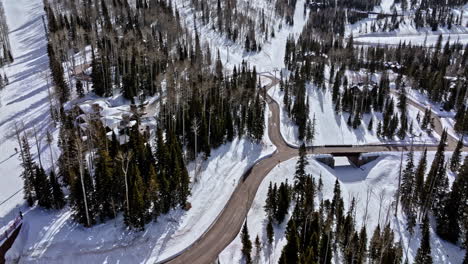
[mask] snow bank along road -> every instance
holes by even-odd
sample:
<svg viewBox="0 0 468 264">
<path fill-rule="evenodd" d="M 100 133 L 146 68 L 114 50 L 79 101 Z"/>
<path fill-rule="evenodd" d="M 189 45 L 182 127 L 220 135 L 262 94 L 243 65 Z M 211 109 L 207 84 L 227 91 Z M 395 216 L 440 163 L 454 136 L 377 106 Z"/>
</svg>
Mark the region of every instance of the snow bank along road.
<svg viewBox="0 0 468 264">
<path fill-rule="evenodd" d="M 297 148 L 288 145 L 283 138 L 280 131 L 280 113 L 278 103 L 267 94 L 267 101 L 271 112 L 269 114 L 268 131 L 270 139 L 277 147 L 277 151 L 270 157 L 262 160 L 255 164 L 244 176 L 243 181 L 241 180 L 229 200 L 225 207 L 210 228 L 193 244 L 188 248 L 178 254 L 158 263 L 185 263 L 202 264 L 213 263 L 217 258 L 221 251 L 229 245 L 235 238 L 240 231 L 245 219 L 247 213 L 251 206 L 258 188 L 262 181 L 273 168 L 279 163 L 290 159 L 298 155 Z M 316 146 L 308 149 L 308 154 L 352 153 L 400 151 L 408 151 L 411 145 L 394 144 L 390 145 L 386 144 L 379 144 L 377 145 L 341 146 Z M 434 117 L 435 132 L 439 134 L 443 133 L 443 127 L 439 117 Z M 448 135 L 447 150 L 454 150 L 458 140 Z M 268 89 L 278 84 L 280 80 L 268 75 L 264 75 L 273 81 L 265 88 Z M 423 111 L 426 109 L 415 101 L 408 100 L 408 103 Z M 413 146 L 414 151 L 423 151 L 425 146 Z M 430 151 L 435 151 L 437 146 L 430 146 L 426 148 Z M 463 151 L 468 151 L 468 147 L 464 147 Z"/>
</svg>

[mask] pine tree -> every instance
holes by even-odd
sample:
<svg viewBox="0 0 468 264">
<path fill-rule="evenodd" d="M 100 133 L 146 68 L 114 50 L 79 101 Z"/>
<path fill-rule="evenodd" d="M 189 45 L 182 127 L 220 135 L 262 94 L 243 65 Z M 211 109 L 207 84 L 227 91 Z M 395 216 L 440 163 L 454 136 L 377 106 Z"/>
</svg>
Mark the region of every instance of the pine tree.
<svg viewBox="0 0 468 264">
<path fill-rule="evenodd" d="M 304 189 L 305 181 L 307 176 L 305 171 L 305 167 L 309 164 L 308 163 L 306 155 L 306 148 L 304 143 L 300 146 L 299 151 L 299 158 L 296 165 L 296 170 L 294 178 L 295 180 L 294 185 L 295 183 L 295 189 L 297 194 L 301 196 L 302 196 L 305 190 Z"/>
<path fill-rule="evenodd" d="M 369 257 L 372 261 L 373 262 L 377 261 L 380 257 L 382 248 L 381 233 L 380 227 L 378 224 L 376 228 L 374 231 L 374 232 L 370 241 L 369 250 Z"/>
<path fill-rule="evenodd" d="M 258 260 L 256 261 L 258 264 L 258 261 L 260 258 L 261 246 L 262 246 L 258 235 L 257 235 L 254 244 L 255 242 L 255 249 L 256 253 L 255 251 L 256 260 Z"/>
<path fill-rule="evenodd" d="M 422 232 L 422 237 L 419 249 L 418 250 L 415 259 L 415 264 L 431 264 L 432 262 L 431 250 L 430 243 L 429 221 L 429 220 L 427 216 L 425 216 L 423 221 Z"/>
<path fill-rule="evenodd" d="M 155 167 L 151 164 L 150 165 L 148 175 L 149 184 L 146 193 L 145 197 L 147 202 L 150 201 L 152 204 L 152 214 L 155 221 L 160 214 L 161 212 L 161 201 L 160 186 L 158 180 L 158 175 L 157 175 Z"/>
<path fill-rule="evenodd" d="M 289 187 L 287 183 L 288 182 L 284 183 L 281 183 L 277 193 L 277 203 L 276 216 L 275 216 L 277 223 L 281 223 L 283 222 L 285 217 L 288 212 L 290 201 Z"/>
<path fill-rule="evenodd" d="M 49 176 L 52 190 L 53 203 L 53 207 L 56 209 L 62 209 L 65 205 L 66 203 L 62 189 L 58 181 L 54 171 L 51 171 Z"/>
<path fill-rule="evenodd" d="M 31 154 L 28 140 L 26 136 L 21 136 L 21 152 L 22 161 L 21 165 L 24 169 L 21 175 L 23 179 L 24 183 L 24 196 L 29 206 L 33 205 L 36 199 L 34 190 L 35 166 L 36 166 Z"/>
<path fill-rule="evenodd" d="M 241 235 L 242 247 L 242 253 L 245 260 L 247 264 L 253 263 L 252 262 L 251 254 L 252 248 L 252 244 L 250 240 L 249 231 L 248 232 L 247 222 L 245 222 L 243 227 Z"/>
<path fill-rule="evenodd" d="M 425 149 L 419 161 L 418 166 L 416 169 L 415 174 L 415 186 L 414 197 L 413 199 L 415 204 L 419 205 L 417 206 L 422 206 L 424 199 L 424 180 L 427 163 L 427 149 Z"/>
<path fill-rule="evenodd" d="M 272 218 L 274 216 L 276 209 L 276 198 L 274 193 L 273 192 L 272 182 L 270 182 L 267 194 L 267 198 L 265 202 L 265 206 L 264 208 L 268 218 Z"/>
<path fill-rule="evenodd" d="M 285 246 L 282 251 L 279 261 L 280 264 L 294 263 L 298 263 L 299 257 L 299 244 L 298 231 L 296 227 L 296 224 L 294 220 L 288 222 L 288 225 L 286 231 L 287 244 Z"/>
<path fill-rule="evenodd" d="M 92 226 L 95 222 L 95 215 L 94 204 L 91 202 L 95 199 L 93 198 L 94 190 L 92 180 L 88 171 L 85 167 L 83 170 L 83 181 L 85 188 L 86 192 L 86 196 L 84 196 L 82 182 L 79 175 L 75 175 L 72 171 L 70 171 L 71 175 L 70 176 L 72 180 L 71 184 L 70 193 L 71 206 L 74 218 L 77 222 L 82 224 L 88 227 Z M 86 205 L 85 207 L 84 198 L 87 202 L 88 210 L 86 213 Z M 88 226 L 87 217 L 87 212 L 90 220 L 90 226 Z"/>
<path fill-rule="evenodd" d="M 459 169 L 461 160 L 461 150 L 463 146 L 463 137 L 461 137 L 457 144 L 456 148 L 453 153 L 452 156 L 450 163 L 450 169 L 452 172 L 456 172 Z"/>
<path fill-rule="evenodd" d="M 402 175 L 402 181 L 401 185 L 400 198 L 402 205 L 403 211 L 407 212 L 413 209 L 412 200 L 413 202 L 414 190 L 415 186 L 414 171 L 414 157 L 413 159 L 414 154 L 413 151 L 410 151 L 407 156 L 406 165 Z"/>
<path fill-rule="evenodd" d="M 357 262 L 355 263 L 365 263 L 367 259 L 367 234 L 365 226 L 363 226 L 360 231 L 359 236 L 359 245 L 357 253 Z"/>
<path fill-rule="evenodd" d="M 425 183 L 424 186 L 424 197 L 422 211 L 423 215 L 425 215 L 429 209 L 433 208 L 432 206 L 434 201 L 438 199 L 442 199 L 444 198 L 439 196 L 444 195 L 445 189 L 447 186 L 444 164 L 444 153 L 446 144 L 447 132 L 445 131 L 441 134 L 441 139 L 436 153 Z"/>
<path fill-rule="evenodd" d="M 78 95 L 80 98 L 84 97 L 84 93 L 83 84 L 81 81 L 82 80 L 77 80 L 76 85 L 76 91 Z"/>
<path fill-rule="evenodd" d="M 330 232 L 326 230 L 322 230 L 322 235 L 320 240 L 319 253 L 319 263 L 327 264 L 331 264 L 332 256 L 333 253 L 331 245 L 331 240 L 330 236 L 331 236 Z"/>
<path fill-rule="evenodd" d="M 113 168 L 114 164 L 112 162 L 108 152 L 104 149 L 100 149 L 98 152 L 98 156 L 95 171 L 95 196 L 96 202 L 99 207 L 98 213 L 102 222 L 107 218 L 113 218 L 114 214 L 112 203 L 112 192 L 111 192 L 114 179 L 113 178 L 114 173 L 115 173 Z"/>
<path fill-rule="evenodd" d="M 140 170 L 139 172 L 138 166 L 132 165 L 129 173 L 134 180 L 132 189 L 131 193 L 130 204 L 130 212 L 125 211 L 125 221 L 127 225 L 138 230 L 144 230 L 144 226 L 147 219 L 146 215 L 147 211 L 147 208 L 145 208 L 144 195 L 144 188 L 143 181 L 140 175 Z"/>
<path fill-rule="evenodd" d="M 459 172 L 457 177 L 452 185 L 452 187 L 447 199 L 443 202 L 443 208 L 440 209 L 440 213 L 437 218 L 437 234 L 444 239 L 454 243 L 458 241 L 461 234 L 461 230 L 463 229 L 463 221 L 466 216 L 463 211 L 468 209 L 465 201 L 468 201 L 468 158 L 465 158 L 465 161 Z"/>
<path fill-rule="evenodd" d="M 39 206 L 49 209 L 53 207 L 53 202 L 51 194 L 52 188 L 49 180 L 43 168 L 38 166 L 35 166 L 35 170 L 34 187 Z"/>
<path fill-rule="evenodd" d="M 271 217 L 269 218 L 268 219 L 268 223 L 266 227 L 267 238 L 268 240 L 269 245 L 272 245 L 274 237 L 274 231 L 273 227 L 272 222 L 273 221 Z"/>
<path fill-rule="evenodd" d="M 368 126 L 368 130 L 371 131 L 373 130 L 373 119 L 371 116 Z"/>
</svg>

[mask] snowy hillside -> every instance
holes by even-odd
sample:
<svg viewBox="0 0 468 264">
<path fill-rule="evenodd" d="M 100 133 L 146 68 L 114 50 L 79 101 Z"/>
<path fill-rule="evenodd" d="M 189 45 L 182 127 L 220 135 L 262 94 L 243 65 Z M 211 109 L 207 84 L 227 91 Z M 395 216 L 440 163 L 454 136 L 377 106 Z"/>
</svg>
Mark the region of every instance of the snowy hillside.
<svg viewBox="0 0 468 264">
<path fill-rule="evenodd" d="M 15 150 L 18 146 L 15 134 L 15 124 L 20 128 L 24 127 L 30 129 L 35 128 L 42 139 L 47 131 L 56 132 L 49 117 L 48 92 L 44 73 L 48 71 L 48 60 L 46 52 L 46 42 L 42 20 L 43 9 L 41 0 L 22 0 L 20 1 L 3 1 L 7 16 L 7 20 L 10 30 L 10 40 L 15 61 L 10 65 L 4 67 L 1 71 L 6 73 L 11 83 L 0 92 L 0 161 L 2 184 L 0 184 L 0 225 L 6 224 L 17 214 L 23 203 L 21 171 L 19 155 Z M 49 148 L 44 143 L 41 147 L 44 163 L 50 164 Z M 53 147 L 54 156 L 58 154 L 57 149 Z M 35 147 L 33 153 L 37 159 L 37 152 Z"/>
<path fill-rule="evenodd" d="M 412 239 L 406 229 L 406 222 L 405 217 L 400 210 L 398 216 L 394 217 L 393 211 L 389 211 L 393 208 L 394 197 L 398 184 L 398 177 L 400 162 L 400 153 L 386 153 L 381 155 L 379 159 L 363 166 L 362 169 L 355 168 L 349 165 L 339 166 L 333 169 L 313 159 L 314 156 L 309 156 L 309 164 L 306 168 L 306 172 L 311 174 L 317 182 L 321 174 L 323 182 L 323 192 L 318 194 L 316 205 L 322 199 L 332 199 L 335 180 L 339 180 L 346 209 L 350 207 L 351 198 L 355 198 L 357 202 L 356 218 L 359 229 L 364 223 L 369 238 L 379 222 L 382 226 L 388 218 L 395 233 L 396 240 L 402 239 L 404 252 L 408 249 L 409 263 L 413 261 L 420 243 L 421 234 L 418 227 Z M 286 243 L 284 235 L 286 225 L 294 205 L 290 206 L 290 212 L 285 221 L 280 226 L 274 225 L 274 241 L 271 249 L 269 248 L 265 230 L 267 223 L 264 207 L 270 182 L 279 184 L 286 181 L 290 183 L 294 182 L 294 174 L 297 158 L 293 158 L 275 167 L 264 180 L 260 186 L 252 206 L 247 216 L 247 220 L 251 241 L 258 235 L 262 244 L 262 250 L 259 257 L 260 263 L 278 263 L 282 250 Z M 431 244 L 434 263 L 441 264 L 446 263 L 457 264 L 462 262 L 465 252 L 457 247 L 437 237 L 435 230 L 431 230 Z M 220 263 L 240 263 L 242 257 L 241 250 L 242 246 L 239 235 L 220 255 Z M 366 205 L 367 192 L 370 192 L 370 199 L 367 220 L 364 220 Z M 431 163 L 435 153 L 428 153 L 428 162 Z M 334 263 L 342 263 L 333 252 Z M 415 160 L 419 160 L 421 154 L 415 154 Z M 449 180 L 453 181 L 455 175 L 449 175 Z M 445 154 L 448 159 L 450 154 Z"/>
<path fill-rule="evenodd" d="M 51 131 L 57 140 L 57 131 L 49 117 L 48 94 L 45 72 L 48 72 L 48 60 L 46 50 L 46 42 L 42 20 L 43 10 L 42 1 L 23 1 L 4 1 L 9 26 L 11 30 L 10 35 L 15 63 L 3 68 L 10 80 L 10 85 L 0 92 L 1 111 L 0 118 L 0 133 L 2 137 L 0 143 L 0 160 L 2 183 L 0 187 L 0 226 L 7 225 L 22 209 L 29 230 L 18 243 L 24 246 L 15 247 L 16 251 L 9 256 L 21 256 L 21 263 L 27 263 L 31 261 L 42 263 L 72 263 L 118 261 L 126 262 L 137 259 L 152 261 L 160 260 L 178 252 L 192 243 L 208 228 L 222 209 L 244 171 L 258 159 L 272 152 L 274 148 L 266 135 L 264 142 L 259 145 L 250 143 L 245 140 L 236 141 L 211 152 L 210 158 L 199 165 L 196 173 L 194 163 L 189 168 L 193 182 L 190 200 L 192 207 L 188 212 L 178 210 L 160 218 L 158 222 L 149 225 L 146 232 L 142 233 L 127 230 L 122 223 L 122 216 L 113 221 L 88 229 L 77 224 L 71 217 L 71 210 L 67 207 L 60 211 L 46 210 L 36 207 L 29 209 L 24 205 L 19 154 L 15 150 L 17 143 L 15 135 L 15 123 L 21 128 L 31 129 L 35 127 L 40 138 L 44 139 L 47 130 Z M 49 148 L 44 142 L 41 147 L 42 161 L 47 168 L 51 164 Z M 52 155 L 56 159 L 59 153 L 55 140 L 52 147 Z M 39 159 L 33 148 L 34 159 Z M 76 249 L 64 254 L 65 249 Z M 30 145 L 35 146 L 31 136 Z M 195 182 L 195 172 L 198 178 Z M 131 247 L 132 254 L 128 254 Z"/>
<path fill-rule="evenodd" d="M 248 53 L 244 51 L 243 45 L 231 42 L 224 36 L 214 31 L 208 26 L 201 26 L 200 31 L 200 35 L 203 41 L 209 44 L 213 53 L 219 50 L 223 65 L 228 69 L 235 65 L 239 65 L 244 60 L 257 68 L 257 72 L 272 72 L 276 70 L 280 70 L 284 65 L 284 58 L 286 41 L 289 35 L 298 37 L 308 18 L 308 11 L 304 12 L 304 4 L 305 0 L 297 0 L 294 16 L 294 26 L 289 26 L 283 23 L 281 27 L 276 33 L 274 37 L 264 44 L 261 51 L 257 53 Z M 179 7 L 179 11 L 187 24 L 189 28 L 193 28 L 194 23 L 193 16 L 193 11 L 189 8 L 185 7 L 183 0 L 177 0 L 177 4 Z M 256 5 L 263 6 L 267 9 L 271 8 L 267 1 L 255 1 Z"/>
<path fill-rule="evenodd" d="M 381 112 L 374 112 L 364 115 L 362 123 L 356 130 L 347 125 L 348 113 L 335 114 L 335 106 L 332 101 L 331 88 L 329 86 L 324 90 L 318 88 L 313 85 L 309 84 L 307 88 L 308 99 L 310 103 L 309 116 L 310 120 L 316 119 L 316 131 L 313 145 L 345 145 L 350 144 L 355 145 L 388 143 L 399 143 L 406 144 L 412 141 L 409 135 L 403 140 L 396 138 L 392 140 L 383 139 L 377 136 L 376 131 L 369 131 L 367 126 L 372 117 L 374 124 L 383 119 Z M 284 110 L 285 109 L 283 101 L 284 92 L 280 91 L 279 84 L 269 90 L 269 94 L 281 105 L 281 132 L 286 141 L 293 145 L 299 146 L 301 143 L 298 139 L 298 131 L 297 127 Z M 421 117 L 424 113 L 409 104 L 408 111 L 409 122 L 413 122 L 413 134 L 418 136 L 412 140 L 416 143 L 436 144 L 440 137 L 435 133 L 430 135 L 420 127 L 419 123 L 416 119 L 418 112 Z"/>
</svg>

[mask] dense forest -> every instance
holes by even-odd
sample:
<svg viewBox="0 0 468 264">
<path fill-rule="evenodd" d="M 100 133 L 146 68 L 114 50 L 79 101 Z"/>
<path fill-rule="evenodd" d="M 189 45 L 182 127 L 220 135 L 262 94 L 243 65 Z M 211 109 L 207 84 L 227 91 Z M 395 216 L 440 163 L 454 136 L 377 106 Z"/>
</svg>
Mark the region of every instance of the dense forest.
<svg viewBox="0 0 468 264">
<path fill-rule="evenodd" d="M 409 122 L 407 110 L 407 88 L 413 88 L 427 94 L 431 101 L 442 104 L 444 110 L 457 112 L 455 130 L 462 135 L 468 132 L 467 120 L 468 74 L 467 67 L 468 45 L 443 43 L 441 35 L 435 45 L 430 47 L 401 43 L 395 46 L 387 45 L 366 46 L 355 43 L 352 35 L 344 39 L 344 29 L 349 20 L 345 15 L 348 8 L 360 9 L 343 5 L 335 9 L 326 4 L 324 9 L 311 8 L 308 21 L 297 41 L 292 36 L 287 41 L 284 61 L 290 75 L 281 77 L 281 87 L 286 112 L 298 126 L 300 141 L 309 142 L 308 135 L 313 128 L 309 119 L 309 105 L 308 98 L 309 84 L 314 89 L 330 90 L 337 114 L 349 113 L 348 126 L 355 129 L 363 125 L 383 139 L 392 139 L 396 136 L 403 139 L 412 134 L 413 123 Z M 292 200 L 294 208 L 286 230 L 287 244 L 283 250 L 280 263 L 331 263 L 331 255 L 335 254 L 344 263 L 401 263 L 406 261 L 401 244 L 394 240 L 390 225 L 378 226 L 368 243 L 365 228 L 357 230 L 353 216 L 354 206 L 352 202 L 347 214 L 340 204 L 339 182 L 336 183 L 334 201 L 321 201 L 316 213 L 314 198 L 319 188 L 314 177 L 304 173 L 305 158 L 303 149 L 296 168 L 295 182 L 290 188 L 287 200 L 276 185 L 270 189 L 265 209 L 269 218 L 266 232 L 271 234 L 271 224 L 280 224 L 288 210 L 281 209 Z M 423 234 L 420 247 L 414 263 L 432 263 L 429 230 L 432 217 L 435 221 L 434 229 L 441 238 L 465 248 L 468 234 L 467 159 L 463 163 L 460 152 L 464 142 L 460 140 L 451 159 L 446 161 L 444 154 L 448 132 L 444 132 L 433 163 L 428 167 L 426 151 L 417 165 L 412 150 L 407 154 L 407 161 L 402 176 L 401 190 L 396 198 L 407 218 L 407 229 L 412 236 L 415 228 L 419 226 Z M 432 127 L 431 110 L 427 109 L 423 115 L 417 117 L 417 121 L 423 129 L 430 131 Z M 363 124 L 362 115 L 372 111 L 381 112 L 383 118 L 376 125 L 372 119 L 368 124 Z M 347 72 L 363 70 L 368 71 L 368 76 L 358 82 L 348 79 Z M 434 2 L 422 1 L 421 7 L 433 10 L 448 8 Z M 397 76 L 393 80 L 397 94 L 394 100 L 390 95 L 391 76 Z M 451 186 L 446 175 L 451 171 L 458 176 Z M 443 25 L 445 17 L 440 15 L 434 17 L 439 25 Z M 376 81 L 371 78 L 371 74 L 379 74 L 380 78 Z M 454 2 L 450 6 L 464 3 Z M 426 167 L 431 168 L 426 175 Z M 251 258 L 244 253 L 245 259 Z"/>
<path fill-rule="evenodd" d="M 41 157 L 41 143 L 34 129 L 26 131 L 16 126 L 16 133 L 23 170 L 25 199 L 31 207 L 35 204 L 47 209 L 60 209 L 69 205 L 76 221 L 88 227 L 123 215 L 126 226 L 142 231 L 147 223 L 176 208 L 189 210 L 192 180 L 186 167 L 189 162 L 208 158 L 212 149 L 238 138 L 260 142 L 265 132 L 265 93 L 256 68 L 245 62 L 228 69 L 223 65 L 219 53 L 201 40 L 201 26 L 207 26 L 244 47 L 246 52 L 259 52 L 264 43 L 275 36 L 282 23 L 293 26 L 296 1 L 272 0 L 272 10 L 264 10 L 247 1 L 189 0 L 194 10 L 193 25 L 187 26 L 171 0 L 44 0 L 46 15 L 47 45 L 53 90 L 49 94 L 51 116 L 60 132 L 57 140 L 48 132 L 46 140 L 49 147 L 56 141 L 61 153 L 56 157 L 50 151 L 51 164 L 43 164 Z M 309 19 L 297 41 L 292 35 L 287 41 L 284 62 L 289 74 L 281 76 L 280 85 L 287 113 L 299 127 L 299 139 L 307 143 L 313 143 L 316 123 L 309 116 L 308 89 L 330 89 L 337 114 L 349 113 L 347 125 L 355 129 L 362 125 L 376 132 L 382 139 L 405 138 L 412 134 L 413 125 L 408 118 L 406 89 L 410 87 L 427 94 L 432 101 L 442 104 L 445 110 L 456 110 L 455 132 L 468 134 L 468 45 L 443 43 L 442 37 L 431 47 L 402 43 L 396 46 L 364 46 L 354 42 L 353 36 L 345 38 L 345 25 L 363 19 L 365 13 L 381 3 L 377 0 L 305 1 L 310 11 Z M 273 226 L 288 220 L 286 232 L 287 244 L 281 255 L 280 263 L 331 263 L 334 256 L 339 256 L 343 263 L 401 263 L 406 261 L 403 245 L 396 240 L 388 220 L 368 237 L 365 225 L 358 226 L 354 217 L 356 206 L 354 199 L 345 210 L 338 180 L 335 185 L 333 200 L 316 200 L 324 185 L 315 176 L 306 174 L 307 161 L 305 145 L 301 145 L 294 183 L 270 185 L 265 209 L 268 216 L 267 234 L 270 245 L 275 235 Z M 415 263 L 431 263 L 430 231 L 431 222 L 441 239 L 468 248 L 468 159 L 462 160 L 461 139 L 451 159 L 445 160 L 447 133 L 445 131 L 429 171 L 426 151 L 416 165 L 413 151 L 408 152 L 402 175 L 401 191 L 396 198 L 407 219 L 407 229 L 411 234 L 420 227 L 423 235 Z M 444 6 L 435 1 L 414 1 L 400 0 L 401 6 L 414 9 L 414 22 L 420 27 L 430 26 L 434 29 L 463 22 L 449 8 L 467 3 L 460 0 L 451 0 Z M 102 121 L 101 109 L 96 104 L 88 113 L 79 107 L 80 100 L 89 96 L 104 98 L 120 95 L 132 106 L 117 130 L 110 129 Z M 361 70 L 381 74 L 377 82 L 368 77 L 360 84 L 347 79 L 346 72 Z M 3 64 L 13 60 L 5 34 L 4 18 L 0 17 L 0 40 L 3 44 Z M 242 229 L 243 253 L 247 264 L 252 261 L 252 247 L 246 223 Z M 430 131 L 432 126 L 431 110 L 416 118 L 422 128 Z M 146 111 L 147 99 L 157 98 L 158 113 L 148 118 Z M 382 18 L 387 28 L 396 28 L 401 18 L 396 13 Z M 363 115 L 372 111 L 381 112 L 383 118 L 363 124 Z M 396 76 L 397 99 L 391 97 L 390 76 Z M 92 70 L 87 78 L 78 78 L 80 66 Z M 457 174 L 455 182 L 449 185 L 448 172 Z M 0 87 L 8 82 L 8 78 L 0 76 Z M 39 154 L 36 162 L 32 154 L 34 146 Z M 31 136 L 36 145 L 29 145 Z"/>
<path fill-rule="evenodd" d="M 258 143 L 262 138 L 264 133 L 264 94 L 255 68 L 243 63 L 232 68 L 232 74 L 227 77 L 219 56 L 209 50 L 209 46 L 200 42 L 197 28 L 188 29 L 181 26 L 179 14 L 170 1 L 137 1 L 134 7 L 126 1 L 44 1 L 47 17 L 48 44 L 47 49 L 49 57 L 53 90 L 50 94 L 51 114 L 60 130 L 57 142 L 61 150 L 59 158 L 51 155 L 52 165 L 42 164 L 39 154 L 39 164 L 32 159 L 28 138 L 32 131 L 16 130 L 24 170 L 25 198 L 31 206 L 37 202 L 41 207 L 60 209 L 68 203 L 77 221 L 88 227 L 115 217 L 122 212 L 126 225 L 139 230 L 144 228 L 145 224 L 174 208 L 191 209 L 187 201 L 192 183 L 185 165 L 198 157 L 209 158 L 211 149 L 237 138 L 245 137 Z M 124 118 L 117 131 L 109 129 L 102 120 L 101 110 L 98 105 L 93 105 L 91 111 L 84 112 L 79 106 L 63 107 L 67 102 L 83 97 L 90 93 L 104 97 L 120 94 L 129 101 L 131 110 Z M 75 58 L 84 54 L 82 60 L 91 66 L 90 80 L 75 78 L 69 74 L 77 67 Z M 164 97 L 158 102 L 159 114 L 150 118 L 156 122 L 147 122 L 144 100 L 151 97 Z M 86 58 L 85 47 L 90 47 L 91 59 Z M 51 145 L 54 140 L 50 134 L 47 143 Z M 41 142 L 35 137 L 36 147 Z"/>
<path fill-rule="evenodd" d="M 265 230 L 267 235 L 266 248 L 270 248 L 276 237 L 283 234 L 275 234 L 275 227 L 288 219 L 285 235 L 287 243 L 283 249 L 279 260 L 280 264 L 293 263 L 333 263 L 332 259 L 339 263 L 409 263 L 406 245 L 396 239 L 390 223 L 395 203 L 385 211 L 380 208 L 378 224 L 374 231 L 366 228 L 369 217 L 366 213 L 363 220 L 356 219 L 357 202 L 356 197 L 352 197 L 347 209 L 345 208 L 339 181 L 335 182 L 332 200 L 323 200 L 323 184 L 321 176 L 306 174 L 306 168 L 308 164 L 305 145 L 301 145 L 293 183 L 284 182 L 279 185 L 270 183 L 264 209 L 267 216 Z M 413 151 L 408 152 L 406 165 L 403 169 L 401 190 L 396 198 L 401 202 L 402 210 L 406 216 L 406 228 L 412 239 L 416 228 L 420 228 L 422 234 L 419 247 L 412 263 L 422 264 L 433 263 L 431 252 L 430 218 L 434 217 L 436 224 L 434 228 L 440 237 L 450 242 L 466 248 L 468 240 L 468 157 L 461 166 L 460 154 L 461 142 L 450 160 L 444 161 L 444 138 L 441 143 L 429 171 L 426 176 L 427 152 L 423 153 L 419 161 L 415 162 Z M 254 252 L 246 222 L 241 230 L 242 252 L 245 263 L 252 263 L 257 257 L 260 245 L 257 237 L 254 242 L 255 248 Z M 458 175 L 451 188 L 448 183 L 447 168 Z M 371 232 L 372 236 L 367 235 Z"/>
<path fill-rule="evenodd" d="M 319 89 L 331 89 L 336 113 L 349 112 L 348 126 L 355 128 L 362 124 L 362 115 L 373 110 L 383 113 L 384 119 L 378 124 L 363 124 L 371 130 L 375 130 L 380 137 L 392 139 L 395 135 L 402 139 L 412 132 L 413 124 L 408 119 L 406 107 L 407 89 L 412 88 L 427 94 L 431 101 L 443 104 L 443 109 L 447 111 L 453 110 L 457 111 L 455 130 L 462 135 L 468 131 L 467 121 L 468 75 L 468 45 L 464 46 L 458 43 L 444 43 L 441 35 L 434 46 L 428 47 L 402 43 L 396 46 L 387 45 L 368 46 L 356 44 L 353 37 L 344 38 L 345 13 L 343 9 L 323 9 L 319 11 L 312 10 L 306 25 L 297 41 L 290 37 L 287 42 L 284 63 L 291 72 L 289 76 L 282 76 L 281 87 L 285 94 L 284 103 L 289 114 L 299 127 L 299 139 L 305 139 L 311 123 L 308 118 L 307 85 L 312 84 Z M 368 72 L 368 77 L 358 82 L 348 79 L 346 71 L 358 71 L 363 69 Z M 417 117 L 422 129 L 431 130 L 431 113 L 427 110 L 423 117 Z M 398 94 L 397 100 L 390 98 L 390 75 L 396 75 L 395 88 Z M 375 73 L 381 76 L 377 82 L 370 77 Z M 394 106 L 398 106 L 399 112 L 395 111 Z"/>
<path fill-rule="evenodd" d="M 13 56 L 11 50 L 10 41 L 8 36 L 9 32 L 8 26 L 6 20 L 4 8 L 2 3 L 0 3 L 0 66 L 13 62 Z M 0 84 L 0 88 L 2 87 Z"/>
</svg>

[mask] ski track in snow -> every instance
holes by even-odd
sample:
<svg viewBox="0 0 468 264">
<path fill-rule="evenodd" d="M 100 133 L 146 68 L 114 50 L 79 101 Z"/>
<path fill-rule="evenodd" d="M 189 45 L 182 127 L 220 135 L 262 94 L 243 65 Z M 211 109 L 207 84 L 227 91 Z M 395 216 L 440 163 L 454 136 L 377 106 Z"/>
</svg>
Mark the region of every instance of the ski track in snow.
<svg viewBox="0 0 468 264">
<path fill-rule="evenodd" d="M 16 214 L 23 203 L 21 191 L 6 202 L 4 201 L 22 187 L 20 160 L 14 149 L 19 147 L 14 133 L 15 123 L 21 128 L 31 129 L 34 125 L 42 139 L 45 131 L 50 128 L 51 123 L 49 117 L 48 94 L 45 80 L 40 77 L 40 73 L 48 70 L 48 59 L 46 49 L 46 40 L 42 21 L 43 7 L 41 0 L 16 0 L 14 1 L 3 1 L 8 25 L 10 30 L 10 39 L 14 60 L 12 64 L 3 67 L 0 71 L 8 76 L 10 82 L 0 93 L 0 162 L 2 182 L 0 186 L 0 202 L 4 202 L 0 207 L 0 220 L 0 225 L 11 218 L 6 216 L 12 213 Z M 31 153 L 37 158 L 36 148 L 34 147 Z M 41 151 L 46 151 L 45 145 L 43 142 Z M 34 146 L 30 139 L 30 146 Z M 44 161 L 49 160 L 45 156 Z"/>
</svg>

